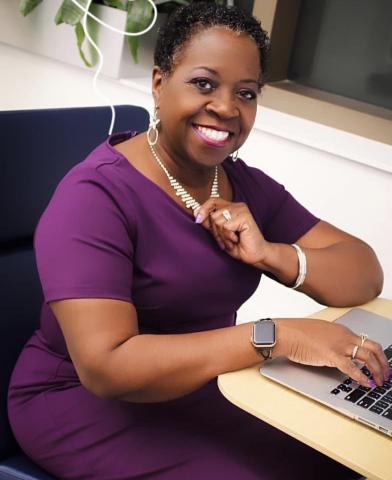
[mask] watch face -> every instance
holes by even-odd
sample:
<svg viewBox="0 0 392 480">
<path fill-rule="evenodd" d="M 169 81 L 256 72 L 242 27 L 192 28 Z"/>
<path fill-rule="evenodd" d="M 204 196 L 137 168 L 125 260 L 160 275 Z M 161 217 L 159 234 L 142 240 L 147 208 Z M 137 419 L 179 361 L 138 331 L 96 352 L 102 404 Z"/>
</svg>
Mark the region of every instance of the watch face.
<svg viewBox="0 0 392 480">
<path fill-rule="evenodd" d="M 258 322 L 254 324 L 254 334 L 253 339 L 255 344 L 260 345 L 275 345 L 275 324 L 271 321 L 261 321 L 263 322 Z"/>
</svg>

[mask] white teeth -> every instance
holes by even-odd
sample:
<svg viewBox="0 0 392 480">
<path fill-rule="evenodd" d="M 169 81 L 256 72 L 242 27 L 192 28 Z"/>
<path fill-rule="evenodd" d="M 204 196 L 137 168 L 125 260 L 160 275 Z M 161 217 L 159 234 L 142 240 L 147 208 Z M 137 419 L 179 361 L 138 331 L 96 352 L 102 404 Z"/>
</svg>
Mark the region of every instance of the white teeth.
<svg viewBox="0 0 392 480">
<path fill-rule="evenodd" d="M 197 126 L 198 130 L 200 131 L 206 136 L 212 140 L 217 141 L 225 141 L 228 137 L 230 132 L 226 131 L 220 131 L 200 126 Z"/>
</svg>

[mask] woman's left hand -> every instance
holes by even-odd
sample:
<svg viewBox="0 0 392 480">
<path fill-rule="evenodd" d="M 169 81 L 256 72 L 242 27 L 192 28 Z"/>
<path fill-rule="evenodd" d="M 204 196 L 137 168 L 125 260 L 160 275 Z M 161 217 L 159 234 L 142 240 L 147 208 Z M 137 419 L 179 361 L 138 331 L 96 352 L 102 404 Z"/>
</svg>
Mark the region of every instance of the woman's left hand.
<svg viewBox="0 0 392 480">
<path fill-rule="evenodd" d="M 271 243 L 265 240 L 246 204 L 241 202 L 235 203 L 229 202 L 220 198 L 209 198 L 199 209 L 196 213 L 198 222 L 211 232 L 221 249 L 226 251 L 230 256 L 245 263 L 253 265 L 262 264 L 270 249 Z M 226 216 L 231 217 L 228 221 L 224 214 L 226 209 Z"/>
</svg>

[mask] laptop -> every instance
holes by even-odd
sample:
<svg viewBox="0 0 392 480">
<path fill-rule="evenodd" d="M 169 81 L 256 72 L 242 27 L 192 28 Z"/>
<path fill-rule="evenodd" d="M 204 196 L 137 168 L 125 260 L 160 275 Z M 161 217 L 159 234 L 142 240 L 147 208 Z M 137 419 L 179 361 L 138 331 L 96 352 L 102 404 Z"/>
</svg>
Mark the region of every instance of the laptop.
<svg viewBox="0 0 392 480">
<path fill-rule="evenodd" d="M 392 436 L 392 380 L 385 382 L 382 387 L 367 388 L 361 386 L 337 369 L 328 367 L 312 367 L 299 364 L 282 357 L 267 362 L 259 369 L 262 375 L 346 415 L 371 427 L 387 435 Z M 392 368 L 392 320 L 359 308 L 354 308 L 335 321 L 338 323 L 344 325 L 359 334 L 363 332 L 368 334 L 371 339 L 381 344 L 388 359 L 389 364 Z M 368 369 L 364 366 L 360 369 L 371 379 L 372 377 Z"/>
</svg>

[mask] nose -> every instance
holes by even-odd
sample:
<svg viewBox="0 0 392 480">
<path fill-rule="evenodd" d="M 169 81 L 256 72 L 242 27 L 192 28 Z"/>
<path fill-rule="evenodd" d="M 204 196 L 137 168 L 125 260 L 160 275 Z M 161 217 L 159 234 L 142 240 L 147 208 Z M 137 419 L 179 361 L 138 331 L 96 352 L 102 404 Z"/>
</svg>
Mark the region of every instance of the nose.
<svg viewBox="0 0 392 480">
<path fill-rule="evenodd" d="M 236 99 L 232 93 L 226 92 L 228 93 L 222 93 L 213 97 L 206 107 L 206 111 L 214 114 L 223 119 L 231 119 L 239 116 L 239 109 L 237 104 Z"/>
</svg>

